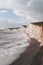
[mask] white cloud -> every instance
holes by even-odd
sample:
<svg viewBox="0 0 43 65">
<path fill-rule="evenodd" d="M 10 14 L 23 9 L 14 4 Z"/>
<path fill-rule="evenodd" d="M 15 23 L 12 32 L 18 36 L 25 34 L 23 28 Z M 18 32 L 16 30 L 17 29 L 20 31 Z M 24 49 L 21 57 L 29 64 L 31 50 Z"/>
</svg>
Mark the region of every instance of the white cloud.
<svg viewBox="0 0 43 65">
<path fill-rule="evenodd" d="M 32 17 L 34 21 L 35 20 L 38 20 L 39 21 L 43 20 L 43 0 L 0 0 L 0 8 L 5 8 L 9 9 L 9 8 L 14 10 L 14 13 L 16 13 L 16 15 L 21 16 L 27 16 L 27 19 L 29 15 L 30 17 L 30 21 Z"/>
<path fill-rule="evenodd" d="M 2 14 L 7 12 L 7 10 L 1 10 L 0 13 Z"/>
</svg>

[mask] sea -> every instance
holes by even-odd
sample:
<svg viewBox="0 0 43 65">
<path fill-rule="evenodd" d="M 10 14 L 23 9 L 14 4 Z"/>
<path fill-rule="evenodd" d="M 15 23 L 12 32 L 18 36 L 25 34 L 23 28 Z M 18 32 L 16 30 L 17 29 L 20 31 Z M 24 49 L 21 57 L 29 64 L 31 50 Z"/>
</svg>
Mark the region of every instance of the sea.
<svg viewBox="0 0 43 65">
<path fill-rule="evenodd" d="M 9 65 L 10 64 L 15 60 L 20 57 L 20 56 L 24 51 L 25 53 L 25 51 L 29 45 L 29 37 L 23 32 L 19 32 L 15 33 L 13 32 L 9 32 L 5 31 L 7 32 L 3 31 L 0 31 L 0 65 Z"/>
</svg>

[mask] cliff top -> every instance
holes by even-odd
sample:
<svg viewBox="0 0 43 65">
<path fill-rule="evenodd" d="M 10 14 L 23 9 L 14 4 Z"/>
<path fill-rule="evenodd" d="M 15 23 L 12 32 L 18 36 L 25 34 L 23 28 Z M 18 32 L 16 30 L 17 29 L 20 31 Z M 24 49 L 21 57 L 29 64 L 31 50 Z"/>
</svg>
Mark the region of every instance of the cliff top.
<svg viewBox="0 0 43 65">
<path fill-rule="evenodd" d="M 30 24 L 36 25 L 43 26 L 43 22 L 35 22 L 33 23 Z"/>
</svg>

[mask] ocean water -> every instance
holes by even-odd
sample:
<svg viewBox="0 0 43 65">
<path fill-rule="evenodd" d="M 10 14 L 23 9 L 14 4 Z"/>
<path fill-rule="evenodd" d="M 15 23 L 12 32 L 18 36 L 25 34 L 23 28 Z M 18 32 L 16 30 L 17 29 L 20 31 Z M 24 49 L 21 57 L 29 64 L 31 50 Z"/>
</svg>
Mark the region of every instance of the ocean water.
<svg viewBox="0 0 43 65">
<path fill-rule="evenodd" d="M 6 32 L 2 31 L 2 33 L 0 30 L 0 65 L 8 65 L 14 61 L 12 60 L 15 60 L 20 57 L 20 54 L 24 52 L 27 48 L 29 45 L 29 37 L 24 33 L 20 32 L 14 33 Z"/>
</svg>

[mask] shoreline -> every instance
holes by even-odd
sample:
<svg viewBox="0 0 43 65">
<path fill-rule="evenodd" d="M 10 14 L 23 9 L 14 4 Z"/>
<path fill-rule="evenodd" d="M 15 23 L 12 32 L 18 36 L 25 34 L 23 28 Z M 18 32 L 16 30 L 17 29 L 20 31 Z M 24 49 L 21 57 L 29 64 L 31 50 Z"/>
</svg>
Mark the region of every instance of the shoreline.
<svg viewBox="0 0 43 65">
<path fill-rule="evenodd" d="M 19 58 L 15 60 L 10 64 L 8 65 L 31 65 L 32 60 L 35 55 L 37 55 L 37 54 L 40 50 L 40 43 L 39 42 L 35 40 L 35 42 L 34 43 L 30 42 L 30 44 L 32 45 L 28 46 L 27 50 L 23 53 L 21 54 Z"/>
</svg>

